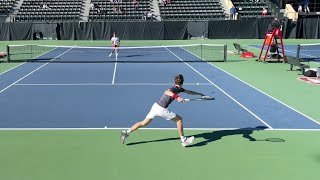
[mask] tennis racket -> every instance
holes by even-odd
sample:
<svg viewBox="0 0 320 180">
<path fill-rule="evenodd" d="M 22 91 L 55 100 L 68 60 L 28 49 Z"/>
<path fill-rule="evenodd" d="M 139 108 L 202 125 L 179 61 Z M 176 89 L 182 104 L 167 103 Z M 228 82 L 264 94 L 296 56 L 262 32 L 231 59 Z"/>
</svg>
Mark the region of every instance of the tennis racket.
<svg viewBox="0 0 320 180">
<path fill-rule="evenodd" d="M 186 99 L 184 99 L 185 102 L 192 101 L 203 101 L 210 100 L 214 100 L 215 98 L 208 96 L 203 96 L 200 98 Z"/>
</svg>

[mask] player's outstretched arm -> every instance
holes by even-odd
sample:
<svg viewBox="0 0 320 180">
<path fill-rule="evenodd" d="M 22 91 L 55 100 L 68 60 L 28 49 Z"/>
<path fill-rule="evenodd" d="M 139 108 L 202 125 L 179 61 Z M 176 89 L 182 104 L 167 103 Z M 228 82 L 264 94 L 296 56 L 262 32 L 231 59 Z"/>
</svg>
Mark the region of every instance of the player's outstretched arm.
<svg viewBox="0 0 320 180">
<path fill-rule="evenodd" d="M 184 100 L 184 99 L 180 97 L 176 94 L 175 94 L 169 89 L 165 91 L 165 94 L 172 97 L 176 98 L 179 102 L 183 102 Z"/>
<path fill-rule="evenodd" d="M 192 95 L 196 95 L 205 96 L 204 94 L 197 92 L 189 90 L 185 90 L 184 93 Z"/>
</svg>

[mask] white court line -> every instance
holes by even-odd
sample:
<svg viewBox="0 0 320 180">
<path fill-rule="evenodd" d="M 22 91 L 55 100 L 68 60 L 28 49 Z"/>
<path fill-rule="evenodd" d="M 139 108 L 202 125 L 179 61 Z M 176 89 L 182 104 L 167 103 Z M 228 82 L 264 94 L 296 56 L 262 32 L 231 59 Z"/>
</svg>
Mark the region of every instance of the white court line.
<svg viewBox="0 0 320 180">
<path fill-rule="evenodd" d="M 258 116 L 251 111 L 235 99 L 230 95 L 223 90 L 214 83 L 211 81 L 206 77 L 190 65 L 182 60 L 181 58 L 167 48 L 166 48 L 167 50 L 183 62 L 192 69 L 205 79 L 217 88 L 231 99 L 244 109 L 260 121 L 271 129 L 273 129 L 272 127 Z"/>
<path fill-rule="evenodd" d="M 246 82 L 245 82 L 237 77 L 214 65 L 214 64 L 207 62 L 207 63 L 216 68 L 231 76 L 247 85 L 263 94 L 276 101 L 287 107 L 292 110 L 298 113 L 312 121 L 320 125 L 320 122 L 317 121 L 310 117 L 295 109 L 284 103 L 279 100 L 278 100 L 264 92 L 251 85 Z M 200 57 L 190 52 L 192 54 L 196 56 L 201 59 Z M 253 48 L 259 49 L 260 48 L 252 47 Z"/>
<path fill-rule="evenodd" d="M 316 45 L 320 45 L 320 43 L 316 43 L 312 44 L 301 44 L 299 45 L 306 46 L 311 46 Z"/>
<path fill-rule="evenodd" d="M 82 130 L 120 130 L 127 129 L 127 127 L 123 127 L 125 128 L 0 128 L 0 131 L 44 131 L 42 130 L 49 131 L 56 131 L 73 130 L 77 131 Z M 212 131 L 231 130 L 244 130 L 242 131 L 249 130 L 253 130 L 258 128 L 251 127 L 247 127 L 245 128 L 184 128 L 184 130 L 201 131 Z M 320 131 L 320 129 L 276 129 L 272 128 L 274 129 L 263 129 L 263 131 Z M 161 130 L 159 131 L 171 130 L 175 131 L 178 129 L 176 128 L 139 128 L 142 130 Z"/>
<path fill-rule="evenodd" d="M 241 81 L 251 87 L 264 94 L 265 95 L 278 102 L 292 110 L 298 113 L 307 118 L 311 121 L 315 122 L 315 123 L 320 125 L 320 122 L 319 122 L 312 118 L 299 111 L 288 105 L 284 103 L 279 100 L 278 100 L 264 92 L 258 89 L 243 81 L 234 76 L 227 72 L 226 72 L 223 70 L 211 64 L 211 65 L 232 76 L 235 78 L 236 78 L 240 81 Z M 252 47 L 253 48 L 259 49 L 260 48 Z"/>
<path fill-rule="evenodd" d="M 279 100 L 278 100 L 264 92 L 249 84 L 240 79 L 233 75 L 218 67 L 211 63 L 207 63 L 214 67 L 233 77 L 238 80 L 249 86 L 263 94 L 276 101 L 292 110 L 298 113 L 312 121 L 315 122 L 315 123 L 320 125 L 320 122 L 317 121 L 310 117 L 295 109 L 284 103 Z M 200 57 L 190 52 L 192 54 L 196 56 L 201 59 Z M 258 49 L 260 48 L 255 48 L 257 49 Z M 254 48 L 256 47 L 252 47 Z"/>
<path fill-rule="evenodd" d="M 26 63 L 25 61 L 24 63 L 22 63 L 7 70 L 1 73 L 0 72 L 0 76 L 18 67 Z"/>
<path fill-rule="evenodd" d="M 288 105 L 284 103 L 279 100 L 278 100 L 264 92 L 245 82 L 234 76 L 227 72 L 212 64 L 211 65 L 213 66 L 230 75 L 231 76 L 232 76 L 242 82 L 253 88 L 269 97 L 274 100 L 278 102 L 292 110 L 298 113 L 312 121 L 315 122 L 315 123 L 320 125 L 320 122 L 319 122 L 312 118 L 299 111 Z M 254 46 L 253 48 L 255 48 Z M 258 49 L 257 47 L 256 49 Z"/>
<path fill-rule="evenodd" d="M 22 63 L 8 70 L 1 73 L 0 72 L 0 77 L 3 73 L 4 74 L 18 67 L 27 63 L 28 62 L 23 62 L 25 63 Z M 39 55 L 32 59 L 37 59 L 37 58 L 42 56 L 56 49 L 57 48 L 53 49 L 47 52 L 43 53 Z"/>
<path fill-rule="evenodd" d="M 70 49 L 69 49 L 66 51 L 62 53 L 53 59 L 46 63 L 34 70 L 29 73 L 16 81 L 0 91 L 0 93 L 4 92 L 6 90 L 20 81 L 29 76 L 35 72 L 48 64 L 57 58 L 61 56 L 72 49 L 71 47 Z"/>
<path fill-rule="evenodd" d="M 117 57 L 116 60 L 113 74 L 112 83 L 113 85 L 115 81 L 116 72 L 117 68 Z"/>
<path fill-rule="evenodd" d="M 119 83 L 115 84 L 105 83 L 79 83 L 61 84 L 26 84 L 20 83 L 22 84 L 16 83 L 15 86 L 159 86 L 168 85 L 172 85 L 172 83 Z M 210 86 L 213 84 L 207 83 L 199 83 L 201 84 L 193 83 L 184 83 L 184 85 L 199 86 Z"/>
</svg>

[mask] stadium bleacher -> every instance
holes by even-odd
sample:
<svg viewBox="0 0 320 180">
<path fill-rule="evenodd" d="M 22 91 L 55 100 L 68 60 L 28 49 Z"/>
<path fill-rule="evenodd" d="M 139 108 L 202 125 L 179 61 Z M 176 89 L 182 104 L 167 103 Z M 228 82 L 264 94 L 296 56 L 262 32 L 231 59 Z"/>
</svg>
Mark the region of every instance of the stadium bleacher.
<svg viewBox="0 0 320 180">
<path fill-rule="evenodd" d="M 240 18 L 244 19 L 242 18 L 248 19 L 253 18 L 262 17 L 262 12 L 263 8 L 265 8 L 267 9 L 267 13 L 265 17 L 273 17 L 272 12 L 271 14 L 270 8 L 266 3 L 264 0 L 254 1 L 256 0 L 232 0 L 232 2 L 235 7 L 238 11 Z"/>
<path fill-rule="evenodd" d="M 167 4 L 163 3 L 169 0 L 137 0 L 139 4 L 135 5 L 132 0 L 56 0 L 0 0 L 0 21 L 4 21 L 9 14 L 11 17 L 15 17 L 15 21 L 84 21 L 145 21 L 147 12 L 151 12 L 152 16 L 151 20 L 161 20 L 165 21 L 169 20 L 221 20 L 228 19 L 229 10 L 222 0 L 170 0 L 171 2 Z M 261 17 L 263 7 L 268 9 L 267 15 L 262 17 L 274 17 L 273 16 L 271 9 L 265 1 L 267 0 L 232 0 L 232 3 L 238 11 L 239 15 L 238 19 L 244 19 Z M 89 6 L 90 2 L 94 4 L 94 7 Z"/>
<path fill-rule="evenodd" d="M 16 17 L 16 21 L 58 21 L 79 20 L 80 18 L 80 14 L 82 10 L 84 2 L 83 0 L 67 0 L 69 1 L 61 0 L 47 0 L 45 1 L 41 0 L 24 0 L 22 4 Z"/>
<path fill-rule="evenodd" d="M 162 20 L 202 20 L 221 19 L 225 19 L 226 15 L 220 2 L 220 0 L 172 0 L 170 4 L 165 4 L 161 2 L 159 2 L 159 7 Z"/>
<path fill-rule="evenodd" d="M 139 3 L 136 8 L 132 1 L 120 1 L 92 0 L 90 1 L 94 4 L 94 8 L 90 8 L 89 19 L 89 20 L 94 21 L 106 20 L 111 21 L 131 21 L 129 20 L 138 21 L 142 21 L 146 20 L 145 17 L 145 13 L 151 11 L 153 14 L 152 6 L 151 8 L 152 0 L 140 0 Z M 153 20 L 154 18 L 150 19 Z"/>
<path fill-rule="evenodd" d="M 12 12 L 14 5 L 16 0 L 1 0 L 0 3 L 0 15 L 8 14 Z"/>
</svg>

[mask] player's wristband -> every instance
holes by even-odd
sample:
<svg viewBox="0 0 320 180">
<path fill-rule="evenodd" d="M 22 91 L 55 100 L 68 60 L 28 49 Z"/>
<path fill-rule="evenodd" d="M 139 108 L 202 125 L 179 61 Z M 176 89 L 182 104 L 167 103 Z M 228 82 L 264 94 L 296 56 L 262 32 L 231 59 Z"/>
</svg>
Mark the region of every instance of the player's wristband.
<svg viewBox="0 0 320 180">
<path fill-rule="evenodd" d="M 176 99 L 179 98 L 179 95 L 175 94 L 174 93 L 172 97 Z"/>
</svg>

